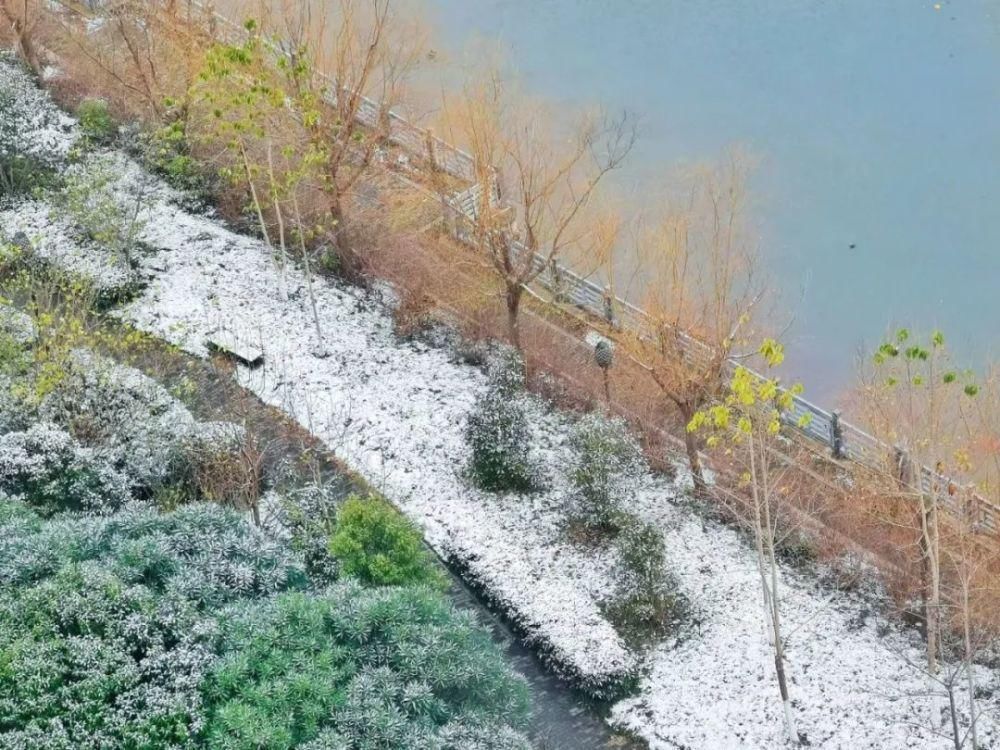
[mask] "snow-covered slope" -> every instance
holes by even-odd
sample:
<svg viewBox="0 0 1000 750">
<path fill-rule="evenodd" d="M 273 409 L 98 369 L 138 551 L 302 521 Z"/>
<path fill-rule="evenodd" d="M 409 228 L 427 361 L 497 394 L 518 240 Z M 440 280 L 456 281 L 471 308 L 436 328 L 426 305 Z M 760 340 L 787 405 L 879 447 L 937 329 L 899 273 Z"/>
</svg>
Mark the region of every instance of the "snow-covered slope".
<svg viewBox="0 0 1000 750">
<path fill-rule="evenodd" d="M 684 504 L 681 491 L 658 477 L 648 476 L 631 509 L 661 525 L 671 566 L 693 604 L 698 625 L 680 644 L 664 643 L 646 655 L 630 652 L 600 611 L 600 600 L 611 591 L 611 553 L 579 550 L 564 538 L 561 498 L 569 419 L 532 400 L 535 453 L 548 469 L 549 489 L 527 497 L 489 495 L 471 487 L 461 475 L 468 456 L 462 435 L 464 420 L 486 382 L 479 371 L 453 361 L 446 351 L 396 340 L 388 310 L 359 291 L 331 281 L 317 282 L 316 292 L 327 357 L 317 357 L 305 279 L 297 269 L 289 271 L 286 300 L 277 264 L 260 242 L 233 234 L 209 218 L 185 213 L 162 188 L 148 214 L 143 238 L 156 252 L 142 262 L 152 283 L 124 312 L 136 325 L 202 356 L 208 334 L 223 327 L 265 351 L 265 365 L 258 370 L 238 369 L 237 377 L 267 401 L 287 411 L 375 484 L 425 530 L 429 542 L 444 555 L 456 557 L 564 671 L 594 686 L 639 668 L 645 672 L 637 694 L 614 705 L 611 719 L 645 737 L 654 748 L 771 748 L 783 745 L 783 731 L 752 554 L 732 530 L 702 519 Z M 813 579 L 783 571 L 789 674 L 801 731 L 815 748 L 940 748 L 949 744 L 927 728 L 930 708 L 921 676 L 905 664 L 907 658 L 920 662 L 918 637 L 860 617 L 861 602 L 819 587 Z M 984 703 L 978 731 L 982 747 L 997 742 L 997 705 Z M 16 226 L 24 219 L 17 208 L 0 215 L 0 227 Z M 35 206 L 25 204 L 36 232 L 45 233 Z"/>
</svg>

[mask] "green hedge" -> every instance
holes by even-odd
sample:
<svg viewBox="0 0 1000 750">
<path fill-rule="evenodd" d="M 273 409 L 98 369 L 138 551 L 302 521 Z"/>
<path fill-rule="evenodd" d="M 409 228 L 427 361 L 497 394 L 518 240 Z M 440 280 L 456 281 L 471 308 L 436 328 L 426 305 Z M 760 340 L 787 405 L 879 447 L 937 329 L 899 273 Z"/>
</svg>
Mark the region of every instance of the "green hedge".
<svg viewBox="0 0 1000 750">
<path fill-rule="evenodd" d="M 295 748 L 460 748 L 472 737 L 483 750 L 529 747 L 517 730 L 527 716 L 526 684 L 509 670 L 486 633 L 427 586 L 368 589 L 348 581 L 317 591 L 304 572 L 301 560 L 286 544 L 265 537 L 236 514 L 214 506 L 191 506 L 172 513 L 129 509 L 103 518 L 69 514 L 45 520 L 23 503 L 0 494 L 0 746 L 30 750 L 110 750 L 132 748 L 226 748 L 252 750 Z"/>
</svg>

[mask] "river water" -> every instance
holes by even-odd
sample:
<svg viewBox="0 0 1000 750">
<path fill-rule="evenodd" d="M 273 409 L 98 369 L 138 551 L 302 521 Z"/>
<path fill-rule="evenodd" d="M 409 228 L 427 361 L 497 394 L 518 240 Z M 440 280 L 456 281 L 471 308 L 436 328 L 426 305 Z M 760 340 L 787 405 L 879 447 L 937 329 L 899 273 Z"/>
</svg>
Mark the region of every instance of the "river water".
<svg viewBox="0 0 1000 750">
<path fill-rule="evenodd" d="M 836 0 L 429 0 L 444 57 L 460 62 L 468 57 L 469 39 L 498 40 L 531 91 L 559 103 L 627 108 L 641 117 L 641 138 L 617 187 L 638 195 L 647 194 L 684 166 L 716 159 L 734 144 L 748 150 L 758 163 L 751 185 L 755 227 L 792 326 L 785 335 L 791 368 L 806 384 L 808 396 L 830 404 L 851 384 L 860 346 L 872 347 L 891 325 L 942 329 L 966 364 L 984 366 L 1000 341 L 1000 10 L 1000 1 Z"/>
</svg>

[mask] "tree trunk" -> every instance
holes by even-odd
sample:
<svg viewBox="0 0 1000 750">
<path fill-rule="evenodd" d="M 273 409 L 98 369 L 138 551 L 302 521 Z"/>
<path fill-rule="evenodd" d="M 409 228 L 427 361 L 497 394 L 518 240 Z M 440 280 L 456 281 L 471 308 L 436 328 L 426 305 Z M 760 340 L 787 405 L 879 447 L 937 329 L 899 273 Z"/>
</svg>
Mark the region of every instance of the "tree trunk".
<svg viewBox="0 0 1000 750">
<path fill-rule="evenodd" d="M 952 728 L 953 741 L 955 750 L 962 750 L 963 743 L 959 728 L 958 721 L 957 708 L 955 700 L 954 682 L 949 681 L 947 688 L 949 704 L 949 712 Z"/>
<path fill-rule="evenodd" d="M 973 651 L 970 624 L 968 583 L 963 584 L 963 620 L 965 661 L 970 721 L 970 736 L 973 750 L 979 750 L 977 726 L 977 715 L 975 689 L 975 682 L 973 672 Z"/>
<path fill-rule="evenodd" d="M 801 745 L 790 697 L 784 663 L 783 639 L 781 625 L 780 601 L 778 597 L 778 565 L 776 556 L 770 504 L 771 500 L 769 476 L 767 461 L 766 443 L 761 442 L 759 449 L 752 433 L 749 437 L 750 465 L 754 532 L 759 571 L 771 644 L 774 650 L 774 664 L 788 741 L 794 745 Z"/>
<path fill-rule="evenodd" d="M 304 234 L 305 228 L 297 196 L 293 188 L 291 195 L 296 220 L 300 251 L 304 267 L 307 283 L 307 288 L 316 336 L 316 346 L 313 353 L 321 358 L 328 355 L 325 345 L 321 323 L 319 318 L 314 288 L 314 282 L 310 259 L 310 252 L 306 245 Z"/>
<path fill-rule="evenodd" d="M 522 299 L 523 289 L 521 285 L 508 282 L 505 294 L 505 298 L 507 311 L 508 331 L 510 342 L 518 351 L 522 350 L 519 321 L 519 307 Z"/>
<path fill-rule="evenodd" d="M 684 435 L 685 447 L 694 486 L 694 493 L 701 498 L 707 495 L 707 486 L 701 461 L 697 436 L 692 432 L 687 430 L 686 426 L 694 416 L 695 410 L 692 405 L 686 403 L 678 405 L 685 424 Z"/>
<path fill-rule="evenodd" d="M 936 499 L 923 493 L 919 499 L 920 507 L 920 547 L 923 565 L 922 569 L 924 580 L 924 602 L 926 629 L 926 649 L 928 690 L 931 697 L 932 725 L 936 728 L 941 726 L 943 708 L 938 691 L 937 679 L 939 670 L 940 626 L 941 603 L 940 594 L 940 565 Z"/>
<path fill-rule="evenodd" d="M 6 0 L 0 0 L 0 9 L 4 18 L 10 25 L 14 35 L 16 51 L 21 58 L 37 75 L 40 71 L 40 64 L 31 35 L 27 8 L 24 9 L 25 17 L 20 19 L 8 6 Z"/>
</svg>

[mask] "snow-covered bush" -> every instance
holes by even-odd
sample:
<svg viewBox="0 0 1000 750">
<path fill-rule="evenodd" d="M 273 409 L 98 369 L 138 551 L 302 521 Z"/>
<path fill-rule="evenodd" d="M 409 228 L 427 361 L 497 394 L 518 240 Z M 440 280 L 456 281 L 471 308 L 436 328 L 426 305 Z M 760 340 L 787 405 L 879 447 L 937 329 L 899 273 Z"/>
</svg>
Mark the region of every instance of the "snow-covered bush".
<svg viewBox="0 0 1000 750">
<path fill-rule="evenodd" d="M 174 515 L 132 510 L 107 518 L 65 517 L 45 522 L 19 502 L 0 497 L 0 679 L 0 746 L 9 748 L 96 750 L 100 748 L 178 748 L 199 746 L 206 709 L 203 687 L 207 671 L 219 656 L 218 608 L 233 601 L 262 597 L 304 584 L 301 568 L 288 551 L 270 543 L 235 514 L 210 506 L 186 509 Z"/>
<path fill-rule="evenodd" d="M 74 350 L 68 358 L 61 376 L 40 403 L 39 412 L 43 418 L 62 425 L 100 457 L 127 475 L 135 489 L 160 487 L 188 474 L 191 465 L 204 457 L 236 451 L 245 437 L 242 427 L 230 423 L 218 422 L 198 423 L 182 403 L 171 395 L 167 389 L 141 372 L 85 350 Z"/>
<path fill-rule="evenodd" d="M 340 498 L 349 489 L 335 485 L 323 485 L 311 484 L 303 487 L 270 492 L 261 498 L 260 509 L 261 525 L 265 532 L 272 536 L 289 539 L 292 545 L 303 557 L 307 571 L 314 580 L 327 583 L 334 581 L 339 577 L 339 564 L 330 552 L 329 545 L 330 535 L 336 524 L 336 514 Z"/>
<path fill-rule="evenodd" d="M 13 380 L 0 372 L 0 435 L 13 431 L 23 430 L 27 425 L 27 419 L 26 408 L 19 398 L 15 396 Z M 5 354 L 0 340 L 0 358 Z"/>
<path fill-rule="evenodd" d="M 443 742 L 442 750 L 531 750 L 531 745 L 522 733 L 497 722 L 484 722 L 482 723 L 458 723 L 447 725 L 438 732 L 438 739 Z"/>
<path fill-rule="evenodd" d="M 616 590 L 612 600 L 606 604 L 608 615 L 625 639 L 639 644 L 652 638 L 661 636 L 680 625 L 686 606 L 686 601 L 666 567 L 666 553 L 662 533 L 656 526 L 633 517 L 625 519 L 617 542 L 617 559 L 615 568 Z"/>
<path fill-rule="evenodd" d="M 508 346 L 498 346 L 492 354 L 487 366 L 487 370 L 491 385 L 495 389 L 511 395 L 516 394 L 524 388 L 526 376 L 524 361 L 518 351 Z"/>
<path fill-rule="evenodd" d="M 481 394 L 469 416 L 466 427 L 466 438 L 472 452 L 470 473 L 477 486 L 490 491 L 527 491 L 537 486 L 538 471 L 530 459 L 530 435 L 526 412 L 520 398 L 524 379 L 523 362 L 514 354 L 504 351 L 490 364 L 490 383 L 488 389 Z"/>
<path fill-rule="evenodd" d="M 425 584 L 439 585 L 444 581 L 439 571 L 432 563 L 419 532 L 411 523 L 383 499 L 373 494 L 366 497 L 353 496 L 346 499 L 337 511 L 336 527 L 329 541 L 329 551 L 339 562 L 342 574 L 373 586 Z"/>
<path fill-rule="evenodd" d="M 67 510 L 84 510 L 104 513 L 121 506 L 130 498 L 128 480 L 89 450 L 79 445 L 73 437 L 53 424 L 42 422 L 31 425 L 27 430 L 0 434 L 0 489 L 12 495 L 23 497 L 30 504 L 46 514 Z"/>
<path fill-rule="evenodd" d="M 54 181 L 55 170 L 73 140 L 71 121 L 54 106 L 45 93 L 36 87 L 29 74 L 12 55 L 0 51 L 0 199 L 28 192 L 36 188 L 47 186 Z"/>
<path fill-rule="evenodd" d="M 36 750 L 144 747 L 190 747 L 202 724 L 202 698 L 198 688 L 215 654 L 216 624 L 178 597 L 159 596 L 143 585 L 130 586 L 102 567 L 90 564 L 63 568 L 53 577 L 27 589 L 0 595 L 0 659 L 6 667 L 0 672 L 0 746 Z"/>
<path fill-rule="evenodd" d="M 0 494 L 0 747 L 34 750 L 124 750 L 128 748 L 359 748 L 523 750 L 529 746 L 514 729 L 525 724 L 528 698 L 523 680 L 510 671 L 486 632 L 428 587 L 365 589 L 355 583 L 337 585 L 319 594 L 310 590 L 299 559 L 283 542 L 272 541 L 236 514 L 207 504 L 167 514 L 132 508 L 108 517 L 67 516 L 45 521 L 26 504 Z M 483 744 L 460 744 L 466 736 Z"/>
<path fill-rule="evenodd" d="M 527 695 L 523 679 L 513 675 L 494 648 L 487 633 L 466 616 L 456 612 L 441 596 L 423 588 L 364 589 L 354 583 L 339 583 L 320 596 L 290 593 L 258 606 L 236 610 L 223 626 L 227 656 L 215 669 L 207 691 L 216 707 L 208 719 L 207 736 L 210 746 L 229 748 L 287 747 L 332 748 L 391 748 L 402 750 L 449 748 L 448 739 L 475 732 L 472 728 L 491 722 L 508 728 L 495 734 L 495 742 L 484 736 L 482 750 L 521 750 L 526 744 L 511 744 L 512 729 L 527 721 Z"/>
<path fill-rule="evenodd" d="M 640 447 L 623 420 L 594 413 L 583 416 L 574 427 L 570 440 L 573 457 L 569 472 L 571 490 L 569 499 L 572 516 L 590 530 L 604 531 L 616 529 L 620 521 L 621 512 L 630 496 L 635 492 L 645 467 Z"/>
<path fill-rule="evenodd" d="M 55 196 L 54 204 L 64 220 L 77 229 L 86 239 L 96 243 L 107 250 L 126 268 L 136 268 L 138 264 L 139 237 L 144 227 L 151 197 L 150 192 L 152 186 L 147 179 L 123 181 L 126 166 L 118 155 L 94 155 L 68 169 L 64 172 L 64 184 Z"/>
<path fill-rule="evenodd" d="M 202 608 L 216 608 L 238 599 L 265 597 L 276 592 L 303 587 L 308 583 L 300 558 L 284 545 L 268 538 L 234 512 L 208 503 L 183 508 L 171 514 L 160 514 L 150 510 L 135 510 L 119 514 L 108 521 L 105 533 L 109 555 L 114 556 L 116 569 L 124 579 L 148 581 L 149 562 L 164 559 L 172 571 L 161 583 L 164 590 L 175 592 Z"/>
<path fill-rule="evenodd" d="M 34 343 L 37 338 L 37 330 L 31 317 L 25 313 L 11 306 L 0 304 L 0 339 L 9 339 L 11 344 L 23 347 L 27 347 Z M 0 343 L 0 351 L 5 351 L 7 343 Z"/>
</svg>

